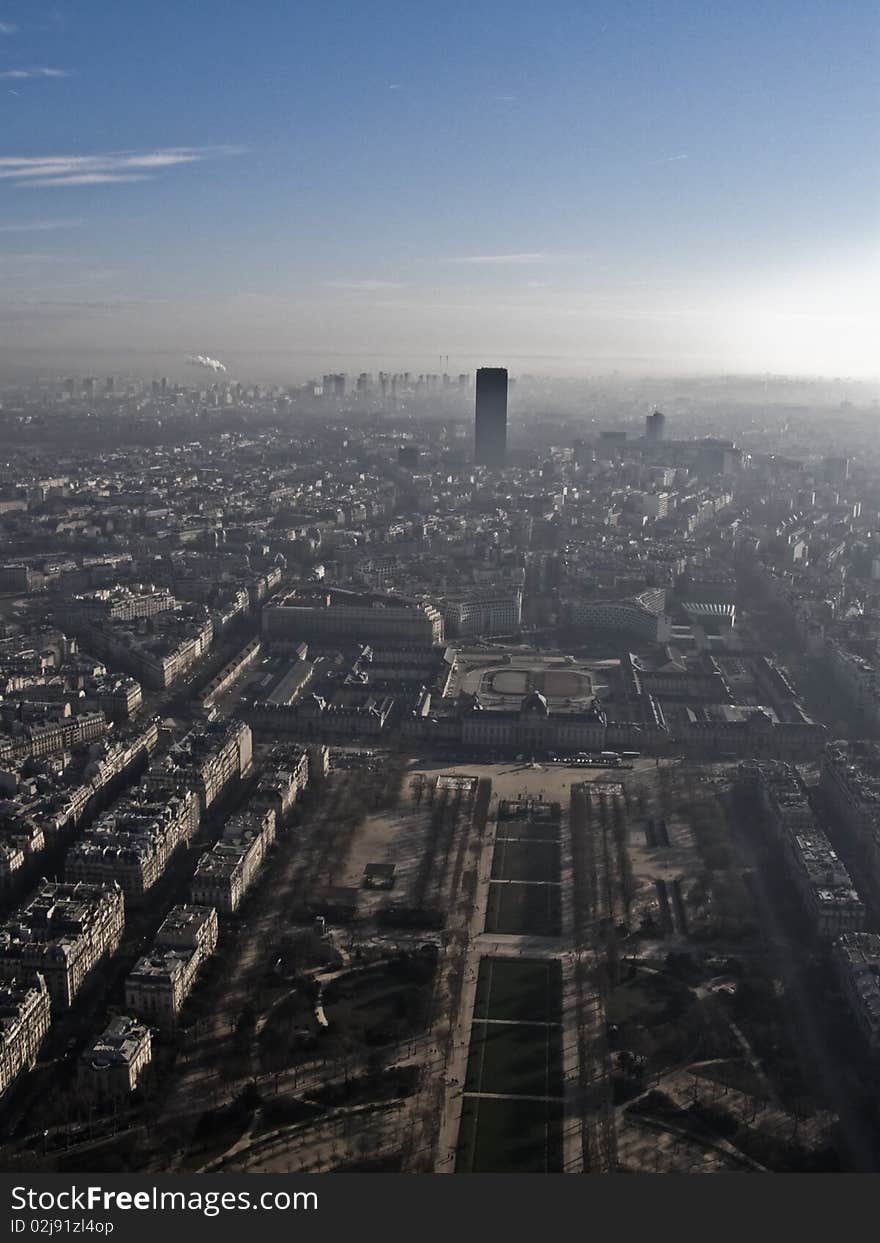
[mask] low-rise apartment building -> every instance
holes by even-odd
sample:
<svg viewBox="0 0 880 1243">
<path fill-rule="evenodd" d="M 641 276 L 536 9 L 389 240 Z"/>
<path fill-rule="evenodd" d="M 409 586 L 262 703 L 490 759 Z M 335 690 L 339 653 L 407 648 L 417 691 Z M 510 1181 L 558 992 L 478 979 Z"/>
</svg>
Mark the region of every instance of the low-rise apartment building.
<svg viewBox="0 0 880 1243">
<path fill-rule="evenodd" d="M 844 933 L 859 931 L 865 927 L 866 911 L 845 865 L 816 821 L 804 785 L 796 768 L 788 763 L 770 762 L 747 762 L 739 767 L 740 779 L 757 797 L 762 809 L 765 823 L 782 852 L 790 878 L 797 889 L 802 904 L 816 933 L 824 939 L 832 939 Z"/>
<path fill-rule="evenodd" d="M 24 975 L 0 984 L 0 1098 L 22 1071 L 33 1069 L 42 1043 L 48 1031 L 51 1020 L 51 1002 L 45 979 L 36 973 L 27 983 Z"/>
<path fill-rule="evenodd" d="M 226 719 L 200 724 L 169 748 L 168 752 L 151 766 L 144 783 L 149 787 L 191 789 L 199 795 L 203 812 L 207 810 L 232 782 L 248 772 L 252 763 L 252 735 L 250 726 L 239 720 Z"/>
<path fill-rule="evenodd" d="M 66 854 L 65 877 L 71 882 L 109 883 L 115 881 L 121 886 L 127 905 L 136 906 L 161 877 L 176 851 L 191 839 L 199 824 L 201 809 L 198 795 L 193 790 L 169 791 L 163 799 L 161 789 L 141 787 L 118 802 L 111 810 L 99 819 Z"/>
<path fill-rule="evenodd" d="M 0 978 L 7 980 L 37 972 L 44 977 L 54 1008 L 69 1007 L 89 973 L 103 958 L 113 953 L 120 943 L 124 922 L 124 898 L 119 884 L 100 885 L 43 881 L 33 896 L 0 926 Z"/>
<path fill-rule="evenodd" d="M 848 1006 L 869 1050 L 874 1053 L 880 1050 L 880 934 L 868 932 L 847 933 L 834 944 L 833 961 Z"/>
<path fill-rule="evenodd" d="M 287 747 L 276 747 L 263 766 L 257 786 L 256 798 L 259 803 L 274 810 L 277 830 L 283 817 L 287 814 L 309 782 L 311 764 L 310 749 L 294 744 Z M 312 748 L 311 750 L 326 750 L 326 748 Z"/>
<path fill-rule="evenodd" d="M 845 836 L 876 892 L 880 892 L 880 745 L 874 742 L 839 740 L 828 744 L 823 755 L 820 786 L 832 819 L 832 827 Z"/>
<path fill-rule="evenodd" d="M 78 1071 L 78 1084 L 81 1095 L 91 1104 L 102 1105 L 123 1102 L 137 1087 L 140 1076 L 150 1063 L 152 1055 L 150 1027 L 132 1017 L 119 1015 L 113 1018 L 102 1034 L 93 1041 L 81 1056 Z"/>
<path fill-rule="evenodd" d="M 235 912 L 262 865 L 265 855 L 275 838 L 275 813 L 272 809 L 262 808 L 233 818 L 227 823 L 221 840 L 199 860 L 190 888 L 192 902 L 213 905 L 222 914 L 231 914 Z"/>
<path fill-rule="evenodd" d="M 216 948 L 218 930 L 217 911 L 211 906 L 179 905 L 171 910 L 158 931 L 151 952 L 139 959 L 125 981 L 125 1005 L 133 1013 L 156 1025 L 171 1027 L 177 1023 L 181 1010 L 195 983 L 199 970 Z"/>
</svg>

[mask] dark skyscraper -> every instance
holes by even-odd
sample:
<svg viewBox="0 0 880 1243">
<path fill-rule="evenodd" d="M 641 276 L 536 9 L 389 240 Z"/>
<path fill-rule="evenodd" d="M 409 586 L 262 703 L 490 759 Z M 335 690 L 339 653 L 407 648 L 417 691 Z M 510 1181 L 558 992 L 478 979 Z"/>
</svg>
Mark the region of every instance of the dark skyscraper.
<svg viewBox="0 0 880 1243">
<path fill-rule="evenodd" d="M 505 368 L 479 368 L 476 374 L 475 437 L 475 464 L 501 469 L 506 463 L 507 436 L 507 405 L 508 373 Z"/>
<path fill-rule="evenodd" d="M 656 409 L 652 414 L 646 416 L 645 425 L 645 435 L 647 440 L 655 442 L 663 440 L 665 435 L 665 415 Z"/>
</svg>

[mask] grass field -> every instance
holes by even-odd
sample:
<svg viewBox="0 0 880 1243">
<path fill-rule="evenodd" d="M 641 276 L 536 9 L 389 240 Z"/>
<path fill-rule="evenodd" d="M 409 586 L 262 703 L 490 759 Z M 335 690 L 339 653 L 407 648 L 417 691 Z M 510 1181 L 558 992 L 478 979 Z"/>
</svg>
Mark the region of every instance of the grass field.
<svg viewBox="0 0 880 1243">
<path fill-rule="evenodd" d="M 520 884 L 494 881 L 490 884 L 485 925 L 486 933 L 556 937 L 561 936 L 561 915 L 560 886 L 552 884 Z"/>
<path fill-rule="evenodd" d="M 497 837 L 507 839 L 524 839 L 540 842 L 549 842 L 558 841 L 561 831 L 561 821 L 545 820 L 536 820 L 511 818 L 498 821 Z"/>
<path fill-rule="evenodd" d="M 561 1092 L 561 1027 L 546 1025 L 490 1022 L 473 1024 L 464 1092 L 530 1096 L 555 1096 Z"/>
<path fill-rule="evenodd" d="M 515 881 L 538 881 L 559 883 L 560 877 L 559 844 L 553 841 L 527 841 L 496 838 L 492 864 L 492 878 Z"/>
<path fill-rule="evenodd" d="M 562 1169 L 562 1086 L 561 967 L 557 961 L 484 958 L 480 965 L 456 1161 L 456 1172 L 552 1172 Z"/>
<path fill-rule="evenodd" d="M 503 1020 L 514 1022 L 559 1022 L 561 1017 L 560 997 L 561 993 L 561 967 L 557 961 L 493 958 L 483 958 L 480 963 L 474 1011 L 474 1021 Z"/>
<path fill-rule="evenodd" d="M 456 1159 L 457 1172 L 548 1172 L 562 1169 L 562 979 L 560 962 L 542 960 L 483 958 L 479 968 Z M 561 936 L 560 820 L 529 812 L 498 819 L 485 921 L 486 933 L 556 937 Z"/>
<path fill-rule="evenodd" d="M 562 1107 L 560 1102 L 540 1102 L 513 1098 L 499 1099 L 466 1097 L 463 1106 L 455 1168 L 457 1173 L 535 1173 L 558 1172 L 562 1169 Z"/>
<path fill-rule="evenodd" d="M 485 923 L 485 932 L 518 935 L 557 936 L 561 935 L 559 821 L 548 818 L 526 816 L 498 819 Z"/>
</svg>

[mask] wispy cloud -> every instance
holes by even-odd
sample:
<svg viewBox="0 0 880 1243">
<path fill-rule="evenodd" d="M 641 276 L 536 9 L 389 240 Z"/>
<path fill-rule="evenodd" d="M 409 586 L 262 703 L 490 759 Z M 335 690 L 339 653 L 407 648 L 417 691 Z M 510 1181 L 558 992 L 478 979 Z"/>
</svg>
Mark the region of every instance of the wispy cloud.
<svg viewBox="0 0 880 1243">
<path fill-rule="evenodd" d="M 372 292 L 405 288 L 402 282 L 375 279 L 353 280 L 340 280 L 328 280 L 322 282 L 323 287 L 328 288 L 358 292 Z"/>
<path fill-rule="evenodd" d="M 13 23 L 5 22 L 0 22 L 0 36 L 5 35 L 10 35 L 14 34 L 19 30 L 18 26 Z"/>
<path fill-rule="evenodd" d="M 454 257 L 449 262 L 459 264 L 487 265 L 494 264 L 526 264 L 536 262 L 555 257 L 547 252 L 522 252 L 516 253 Z"/>
<path fill-rule="evenodd" d="M 22 182 L 16 183 L 20 185 L 51 187 L 135 183 L 153 179 L 146 174 L 87 173 L 41 178 L 37 181 Z"/>
<path fill-rule="evenodd" d="M 229 147 L 210 148 L 169 148 L 146 152 L 114 152 L 96 155 L 77 155 L 24 157 L 16 156 L 0 157 L 0 180 L 9 180 L 20 186 L 45 187 L 94 185 L 146 180 L 167 169 L 199 162 L 212 156 L 238 154 L 240 149 Z"/>
<path fill-rule="evenodd" d="M 9 80 L 52 79 L 65 78 L 70 76 L 69 71 L 51 67 L 41 66 L 43 67 L 18 68 L 0 72 L 0 79 Z"/>
<path fill-rule="evenodd" d="M 679 154 L 648 162 L 651 165 L 660 165 L 689 159 L 687 154 Z"/>
<path fill-rule="evenodd" d="M 25 252 L 21 253 L 0 254 L 0 263 L 6 264 L 35 263 L 57 262 L 64 257 L 54 254 Z"/>
<path fill-rule="evenodd" d="M 0 223 L 0 234 L 19 233 L 38 233 L 75 228 L 81 225 L 83 221 L 76 219 L 53 219 L 53 220 L 19 222 L 6 222 Z"/>
</svg>

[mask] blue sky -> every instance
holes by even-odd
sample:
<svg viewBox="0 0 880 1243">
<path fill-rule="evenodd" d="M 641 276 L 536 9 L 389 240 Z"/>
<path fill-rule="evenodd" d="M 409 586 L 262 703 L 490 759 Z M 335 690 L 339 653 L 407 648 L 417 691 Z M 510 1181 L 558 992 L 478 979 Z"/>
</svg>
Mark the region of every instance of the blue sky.
<svg viewBox="0 0 880 1243">
<path fill-rule="evenodd" d="M 0 2 L 0 366 L 17 350 L 45 355 L 119 350 L 153 363 L 195 350 L 300 373 L 323 358 L 388 366 L 435 366 L 441 352 L 464 369 L 476 358 L 568 374 L 600 369 L 759 370 L 876 375 L 880 157 L 878 153 L 880 12 L 875 4 L 737 0 L 737 4 L 492 0 L 173 1 Z"/>
</svg>

